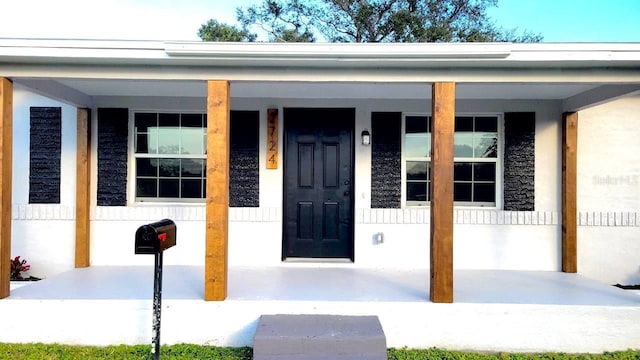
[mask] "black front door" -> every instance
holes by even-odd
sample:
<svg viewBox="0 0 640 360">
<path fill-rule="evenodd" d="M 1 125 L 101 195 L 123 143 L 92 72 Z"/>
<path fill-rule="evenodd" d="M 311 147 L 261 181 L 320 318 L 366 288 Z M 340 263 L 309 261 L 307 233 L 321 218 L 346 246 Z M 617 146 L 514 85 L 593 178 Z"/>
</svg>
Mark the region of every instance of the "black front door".
<svg viewBox="0 0 640 360">
<path fill-rule="evenodd" d="M 353 259 L 353 134 L 355 115 L 355 109 L 284 109 L 284 149 L 285 153 L 284 176 L 284 223 L 283 258 L 344 258 Z"/>
</svg>

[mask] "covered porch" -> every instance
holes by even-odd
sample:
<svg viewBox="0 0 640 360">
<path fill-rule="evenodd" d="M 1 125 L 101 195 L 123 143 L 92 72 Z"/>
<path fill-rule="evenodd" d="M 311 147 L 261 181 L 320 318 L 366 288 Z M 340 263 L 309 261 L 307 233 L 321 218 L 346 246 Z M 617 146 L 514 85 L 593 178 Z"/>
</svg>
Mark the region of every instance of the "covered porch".
<svg viewBox="0 0 640 360">
<path fill-rule="evenodd" d="M 2 154 L 11 154 L 11 114 L 13 84 L 74 105 L 77 109 L 76 206 L 67 219 L 75 222 L 74 267 L 95 266 L 95 251 L 109 248 L 104 232 L 117 220 L 123 233 L 132 234 L 130 220 L 156 220 L 156 213 L 188 214 L 179 220 L 203 223 L 203 246 L 191 252 L 201 258 L 190 263 L 204 263 L 204 267 L 182 267 L 189 281 L 175 280 L 176 284 L 192 284 L 183 300 L 167 297 L 168 301 L 228 300 L 209 308 L 218 310 L 250 304 L 252 308 L 274 303 L 297 301 L 298 309 L 335 311 L 327 304 L 348 303 L 353 310 L 400 302 L 416 303 L 439 312 L 438 302 L 482 305 L 499 312 L 500 295 L 519 306 L 582 306 L 590 304 L 548 304 L 545 299 L 558 299 L 565 274 L 549 272 L 543 276 L 515 282 L 509 271 L 479 271 L 465 282 L 464 270 L 453 271 L 454 225 L 539 225 L 554 252 L 544 265 L 570 273 L 577 273 L 577 117 L 580 110 L 639 92 L 640 78 L 634 68 L 636 47 L 617 45 L 596 52 L 577 44 L 567 50 L 550 44 L 531 49 L 511 44 L 452 45 L 412 47 L 384 45 L 358 48 L 323 45 L 281 45 L 146 43 L 113 43 L 71 42 L 67 44 L 22 44 L 6 41 L 0 96 L 3 135 Z M 259 291 L 246 293 L 242 268 L 229 266 L 229 245 L 229 226 L 230 222 L 262 222 L 281 239 L 282 173 L 263 171 L 260 178 L 270 178 L 275 200 L 245 212 L 259 214 L 260 220 L 244 219 L 245 209 L 228 209 L 229 113 L 236 102 L 264 113 L 290 106 L 311 107 L 352 107 L 359 101 L 357 138 L 362 128 L 371 127 L 371 113 L 384 110 L 398 100 L 433 117 L 432 197 L 429 211 L 399 208 L 390 211 L 373 208 L 369 195 L 355 199 L 356 227 L 370 231 L 382 224 L 413 224 L 425 241 L 423 271 L 403 270 L 407 273 L 388 280 L 385 270 L 375 270 L 360 266 L 338 268 L 305 266 L 263 267 L 270 278 L 261 280 L 258 269 L 248 276 Z M 95 139 L 89 128 L 99 108 L 195 109 L 208 114 L 207 192 L 206 205 L 198 207 L 138 206 L 129 197 L 123 205 L 107 207 L 95 203 Z M 535 211 L 508 211 L 498 207 L 487 211 L 453 209 L 453 133 L 455 112 L 492 112 L 531 111 L 539 103 L 545 103 L 545 129 L 553 148 L 543 156 L 551 172 L 535 175 L 547 183 Z M 3 166 L 0 253 L 11 253 L 11 217 L 13 208 L 30 208 L 32 204 L 11 204 L 11 157 L 3 157 Z M 356 169 L 357 193 L 371 193 L 371 171 Z M 112 269 L 116 273 L 128 268 L 93 267 L 60 275 L 61 279 Z M 341 277 L 356 273 L 355 279 L 332 292 L 336 276 L 322 277 L 338 270 Z M 541 283 L 536 297 L 519 283 L 548 281 L 552 294 Z M 371 155 L 367 148 L 357 149 L 361 169 L 370 167 Z M 86 278 L 78 294 L 101 292 L 92 286 L 101 280 Z M 131 254 L 129 243 L 114 245 L 124 251 L 110 253 L 114 262 Z M 46 291 L 47 283 L 58 276 L 15 292 Z M 0 276 L 0 297 L 8 296 L 8 279 Z M 119 302 L 144 308 L 136 294 Z M 510 283 L 520 296 L 511 299 L 502 282 Z M 266 124 L 261 124 L 261 153 L 266 148 Z M 596 288 L 578 286 L 585 299 L 600 298 L 583 290 Z M 454 335 L 452 327 L 440 343 L 447 345 Z M 311 286 L 319 281 L 326 289 L 316 294 Z M 278 259 L 279 240 L 268 251 Z M 362 231 L 360 243 L 370 245 L 370 236 Z M 602 62 L 601 54 L 625 54 Z M 93 54 L 99 46 L 107 50 L 102 58 Z M 104 284 L 124 278 L 105 276 Z M 383 214 L 375 220 L 359 213 Z M 247 344 L 246 340 L 238 342 L 220 340 L 225 344 Z M 50 49 L 65 51 L 53 57 Z M 606 301 L 597 306 L 619 306 Z M 131 268 L 132 275 L 146 270 Z M 423 328 L 432 322 L 424 317 Z M 397 105 L 396 112 L 409 111 Z M 19 293 L 9 296 L 9 304 Z M 315 302 L 304 302 L 307 295 Z M 468 234 L 477 228 L 466 227 Z M 526 57 L 531 50 L 536 56 Z"/>
<path fill-rule="evenodd" d="M 640 295 L 573 274 L 540 271 L 455 270 L 454 304 L 429 303 L 429 270 L 358 269 L 341 265 L 289 264 L 285 266 L 268 268 L 230 267 L 227 301 L 215 303 L 203 301 L 204 269 L 198 266 L 165 266 L 162 309 L 162 343 L 191 343 L 224 346 L 251 346 L 260 314 L 307 314 L 376 315 L 380 319 L 389 347 L 468 349 L 483 351 L 513 351 L 530 352 L 557 351 L 577 353 L 621 350 L 640 347 Z M 16 289 L 0 305 L 0 342 L 35 342 L 96 345 L 149 343 L 151 338 L 153 275 L 152 266 L 95 266 L 74 270 Z"/>
</svg>

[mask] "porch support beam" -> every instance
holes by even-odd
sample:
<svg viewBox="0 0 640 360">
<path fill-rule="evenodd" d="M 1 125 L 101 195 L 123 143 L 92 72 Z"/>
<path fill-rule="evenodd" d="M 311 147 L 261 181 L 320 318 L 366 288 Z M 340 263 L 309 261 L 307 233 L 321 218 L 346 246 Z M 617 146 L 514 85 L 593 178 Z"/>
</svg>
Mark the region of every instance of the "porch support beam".
<svg viewBox="0 0 640 360">
<path fill-rule="evenodd" d="M 13 84 L 8 78 L 0 78 L 0 299 L 8 297 L 10 293 L 10 268 L 11 246 L 12 190 L 12 125 L 13 103 Z"/>
<path fill-rule="evenodd" d="M 432 146 L 431 165 L 431 186 L 432 190 L 430 216 L 430 296 L 431 302 L 442 303 L 453 303 L 453 179 L 454 159 L 453 155 L 454 147 L 455 97 L 455 82 L 439 82 L 432 85 L 432 125 L 431 140 Z"/>
<path fill-rule="evenodd" d="M 563 113 L 562 144 L 562 197 L 561 201 L 562 211 L 562 271 L 569 273 L 577 273 L 577 146 L 578 112 Z"/>
<path fill-rule="evenodd" d="M 207 88 L 207 154 L 206 177 L 206 217 L 205 284 L 205 301 L 220 301 L 225 300 L 227 293 L 228 267 L 228 214 L 229 192 L 229 164 L 230 122 L 230 86 L 228 81 L 214 81 L 208 81 Z"/>
<path fill-rule="evenodd" d="M 75 255 L 75 268 L 82 268 L 90 266 L 90 135 L 90 109 L 82 108 L 77 108 L 77 124 L 76 177 L 76 232 Z"/>
</svg>

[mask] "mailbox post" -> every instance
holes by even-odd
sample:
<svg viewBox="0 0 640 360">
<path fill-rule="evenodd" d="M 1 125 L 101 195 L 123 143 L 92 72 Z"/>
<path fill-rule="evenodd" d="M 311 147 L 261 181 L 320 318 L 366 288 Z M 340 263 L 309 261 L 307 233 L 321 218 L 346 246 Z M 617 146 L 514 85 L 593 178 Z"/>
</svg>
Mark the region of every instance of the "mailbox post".
<svg viewBox="0 0 640 360">
<path fill-rule="evenodd" d="M 165 219 L 160 221 L 142 226 L 136 231 L 135 238 L 135 254 L 155 254 L 153 309 L 152 336 L 152 359 L 156 360 L 159 359 L 160 347 L 160 331 L 162 284 L 163 251 L 176 245 L 176 224 L 171 220 Z"/>
</svg>

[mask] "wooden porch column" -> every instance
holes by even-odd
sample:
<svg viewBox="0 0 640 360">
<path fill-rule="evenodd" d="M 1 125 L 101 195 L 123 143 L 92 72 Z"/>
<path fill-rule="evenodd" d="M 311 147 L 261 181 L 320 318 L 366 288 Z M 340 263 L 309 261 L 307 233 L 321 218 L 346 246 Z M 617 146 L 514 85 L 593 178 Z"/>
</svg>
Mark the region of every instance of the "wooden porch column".
<svg viewBox="0 0 640 360">
<path fill-rule="evenodd" d="M 12 179 L 12 124 L 13 102 L 13 85 L 11 81 L 5 78 L 0 78 L 0 299 L 10 296 L 10 268 L 11 246 Z"/>
<path fill-rule="evenodd" d="M 433 83 L 432 90 L 432 127 L 431 140 L 432 144 L 431 165 L 430 240 L 430 298 L 432 302 L 441 303 L 453 303 L 453 185 L 454 151 L 455 97 L 455 83 L 451 82 Z"/>
<path fill-rule="evenodd" d="M 207 152 L 206 175 L 206 232 L 205 285 L 205 301 L 221 301 L 226 299 L 228 274 L 227 276 L 228 226 L 229 180 L 230 86 L 228 81 L 208 81 L 207 108 Z"/>
<path fill-rule="evenodd" d="M 562 144 L 562 198 L 561 202 L 562 210 L 562 271 L 569 273 L 577 273 L 577 144 L 578 112 L 563 113 Z"/>
<path fill-rule="evenodd" d="M 82 268 L 90 266 L 90 139 L 91 135 L 90 130 L 90 109 L 82 108 L 77 108 L 77 142 L 76 185 L 76 233 L 75 256 L 75 268 Z"/>
</svg>

